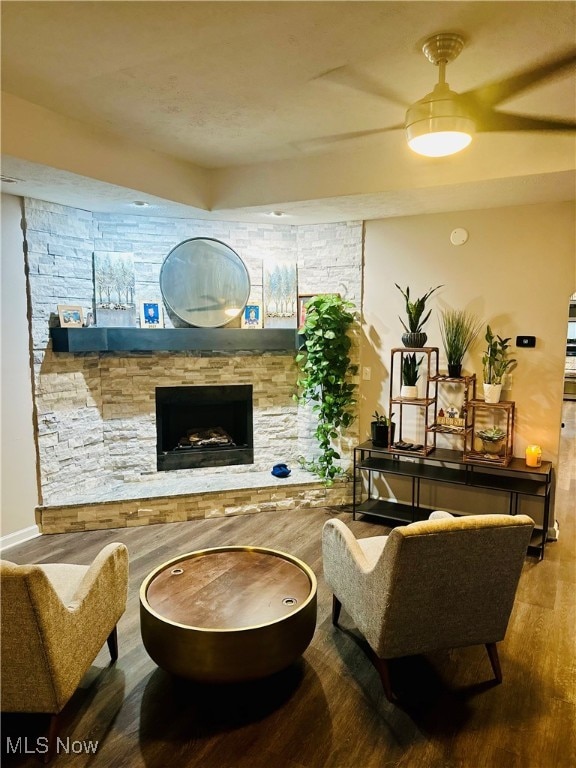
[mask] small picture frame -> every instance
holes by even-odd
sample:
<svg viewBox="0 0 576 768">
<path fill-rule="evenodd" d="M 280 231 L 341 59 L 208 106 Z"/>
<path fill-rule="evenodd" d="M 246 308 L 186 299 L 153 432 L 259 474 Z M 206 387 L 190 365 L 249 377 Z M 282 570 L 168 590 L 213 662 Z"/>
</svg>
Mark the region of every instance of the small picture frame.
<svg viewBox="0 0 576 768">
<path fill-rule="evenodd" d="M 164 327 L 163 313 L 161 303 L 157 301 L 142 301 L 140 304 L 140 327 L 146 329 L 156 329 Z"/>
<path fill-rule="evenodd" d="M 319 294 L 311 294 L 307 295 L 298 295 L 298 329 L 301 329 L 304 325 L 306 321 L 306 303 L 316 297 Z"/>
<path fill-rule="evenodd" d="M 250 304 L 246 305 L 242 314 L 241 323 L 241 327 L 246 329 L 251 328 L 256 329 L 260 329 L 263 327 L 262 318 L 262 310 L 260 304 Z"/>
<path fill-rule="evenodd" d="M 67 305 L 57 305 L 57 307 L 61 328 L 81 328 L 84 322 L 83 309 L 81 306 Z"/>
</svg>

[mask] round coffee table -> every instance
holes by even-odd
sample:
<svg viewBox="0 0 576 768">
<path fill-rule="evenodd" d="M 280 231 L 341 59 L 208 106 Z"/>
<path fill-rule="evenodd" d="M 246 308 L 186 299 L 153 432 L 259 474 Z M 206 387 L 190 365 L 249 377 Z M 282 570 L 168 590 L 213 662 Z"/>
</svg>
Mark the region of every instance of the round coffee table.
<svg viewBox="0 0 576 768">
<path fill-rule="evenodd" d="M 140 587 L 141 634 L 146 651 L 161 668 L 180 676 L 204 682 L 233 682 L 261 678 L 285 668 L 306 650 L 315 632 L 317 582 L 314 573 L 305 563 L 287 553 L 260 547 L 236 546 L 207 549 L 182 555 L 161 565 L 149 574 Z"/>
</svg>

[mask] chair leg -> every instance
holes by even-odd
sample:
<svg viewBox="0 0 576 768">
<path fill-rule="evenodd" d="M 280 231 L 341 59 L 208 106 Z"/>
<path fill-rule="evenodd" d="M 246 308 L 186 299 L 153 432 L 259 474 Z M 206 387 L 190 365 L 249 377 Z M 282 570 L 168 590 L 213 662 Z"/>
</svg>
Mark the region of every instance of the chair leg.
<svg viewBox="0 0 576 768">
<path fill-rule="evenodd" d="M 118 645 L 117 630 L 117 626 L 115 626 L 110 634 L 107 639 L 107 642 L 112 662 L 115 662 L 118 658 Z"/>
<path fill-rule="evenodd" d="M 332 625 L 337 626 L 341 608 L 341 602 L 337 599 L 335 595 L 333 595 L 332 610 Z"/>
<path fill-rule="evenodd" d="M 500 664 L 499 659 L 496 643 L 487 643 L 486 647 L 490 660 L 495 677 L 497 682 L 501 683 L 503 678 Z"/>
<path fill-rule="evenodd" d="M 392 690 L 389 671 L 389 668 L 387 660 L 379 657 L 375 654 L 373 654 L 373 661 L 379 673 L 380 677 L 386 697 L 391 703 L 397 703 L 397 698 Z"/>
</svg>

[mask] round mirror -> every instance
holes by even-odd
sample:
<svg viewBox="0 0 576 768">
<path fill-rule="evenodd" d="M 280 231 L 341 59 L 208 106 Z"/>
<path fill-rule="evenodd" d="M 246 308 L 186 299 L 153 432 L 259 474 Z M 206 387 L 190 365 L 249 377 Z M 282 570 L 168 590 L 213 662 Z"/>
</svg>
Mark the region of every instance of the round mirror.
<svg viewBox="0 0 576 768">
<path fill-rule="evenodd" d="M 180 320 L 186 325 L 206 328 L 223 326 L 241 314 L 250 294 L 250 280 L 246 267 L 238 254 L 225 244 L 212 238 L 193 238 L 182 242 L 170 251 L 163 264 L 160 273 L 160 287 L 163 298 L 174 325 Z"/>
</svg>

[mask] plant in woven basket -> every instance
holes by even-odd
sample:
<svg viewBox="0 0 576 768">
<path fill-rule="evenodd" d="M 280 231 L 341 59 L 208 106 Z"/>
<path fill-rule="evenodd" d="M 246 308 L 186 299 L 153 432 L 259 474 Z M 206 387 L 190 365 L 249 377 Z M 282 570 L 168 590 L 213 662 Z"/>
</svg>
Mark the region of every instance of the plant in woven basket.
<svg viewBox="0 0 576 768">
<path fill-rule="evenodd" d="M 355 395 L 356 384 L 350 379 L 357 373 L 357 366 L 351 363 L 350 354 L 351 341 L 348 332 L 355 320 L 354 305 L 337 295 L 319 295 L 307 303 L 305 324 L 302 329 L 305 337 L 304 345 L 296 358 L 300 371 L 298 382 L 299 394 L 294 396 L 301 404 L 311 403 L 318 420 L 315 433 L 320 449 L 319 458 L 309 461 L 302 459 L 300 464 L 322 478 L 327 485 L 332 484 L 335 477 L 345 473 L 336 462 L 342 457 L 333 446 L 333 441 L 339 438 L 341 431 L 350 425 L 354 419 L 353 408 L 356 402 Z"/>
</svg>

